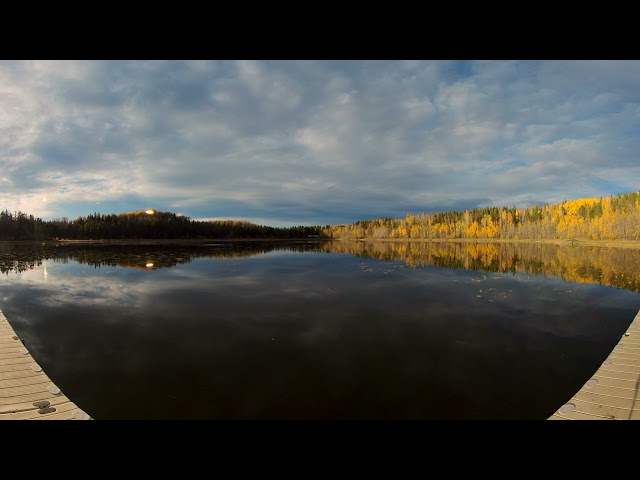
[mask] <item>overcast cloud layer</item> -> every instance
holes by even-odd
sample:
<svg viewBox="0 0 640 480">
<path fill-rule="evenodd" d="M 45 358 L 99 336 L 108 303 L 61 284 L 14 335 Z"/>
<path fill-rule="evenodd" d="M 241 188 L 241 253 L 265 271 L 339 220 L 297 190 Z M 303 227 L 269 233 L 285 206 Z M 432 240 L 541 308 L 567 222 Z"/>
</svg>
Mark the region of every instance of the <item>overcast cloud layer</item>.
<svg viewBox="0 0 640 480">
<path fill-rule="evenodd" d="M 0 209 L 19 210 L 46 219 L 151 208 L 181 213 L 196 219 L 235 218 L 276 226 L 348 223 L 362 219 L 487 206 L 525 206 L 581 197 L 612 195 L 640 190 L 640 61 L 451 61 L 0 61 Z"/>
</svg>

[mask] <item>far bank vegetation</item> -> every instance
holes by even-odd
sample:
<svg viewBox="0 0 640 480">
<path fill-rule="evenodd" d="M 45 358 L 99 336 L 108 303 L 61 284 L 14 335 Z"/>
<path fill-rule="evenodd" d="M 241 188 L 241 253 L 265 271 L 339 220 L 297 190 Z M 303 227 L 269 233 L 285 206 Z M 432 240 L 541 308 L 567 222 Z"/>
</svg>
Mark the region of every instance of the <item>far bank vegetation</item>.
<svg viewBox="0 0 640 480">
<path fill-rule="evenodd" d="M 153 210 L 141 210 L 133 212 L 114 214 L 104 214 L 96 213 L 74 219 L 62 218 L 45 221 L 27 213 L 0 211 L 0 240 L 45 240 L 136 239 L 172 239 L 239 238 L 256 239 L 279 238 L 305 238 L 319 235 L 321 226 L 271 227 L 244 221 L 228 220 L 200 221 L 178 214 Z"/>
<path fill-rule="evenodd" d="M 359 221 L 353 224 L 328 226 L 322 230 L 323 236 L 342 239 L 530 239 L 634 240 L 640 240 L 640 192 L 601 198 L 582 198 L 557 204 L 538 205 L 524 208 L 508 207 L 491 207 L 431 214 L 408 214 L 403 219 L 386 218 Z"/>
</svg>

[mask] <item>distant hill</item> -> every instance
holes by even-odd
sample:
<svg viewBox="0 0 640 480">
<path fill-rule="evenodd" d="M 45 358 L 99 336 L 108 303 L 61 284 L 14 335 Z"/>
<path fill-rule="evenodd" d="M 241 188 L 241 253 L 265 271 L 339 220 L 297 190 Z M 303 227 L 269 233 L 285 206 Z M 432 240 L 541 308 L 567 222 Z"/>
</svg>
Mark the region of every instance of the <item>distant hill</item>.
<svg viewBox="0 0 640 480">
<path fill-rule="evenodd" d="M 182 239 L 217 238 L 221 239 L 238 238 L 306 238 L 311 235 L 320 235 L 321 226 L 274 227 L 259 225 L 245 221 L 224 220 L 216 221 L 197 221 L 180 214 L 149 209 L 131 212 L 107 214 L 96 213 L 70 220 L 65 218 L 46 221 L 22 212 L 11 213 L 7 210 L 0 212 L 0 240 L 45 240 L 66 239 L 70 240 L 109 239 Z"/>
</svg>

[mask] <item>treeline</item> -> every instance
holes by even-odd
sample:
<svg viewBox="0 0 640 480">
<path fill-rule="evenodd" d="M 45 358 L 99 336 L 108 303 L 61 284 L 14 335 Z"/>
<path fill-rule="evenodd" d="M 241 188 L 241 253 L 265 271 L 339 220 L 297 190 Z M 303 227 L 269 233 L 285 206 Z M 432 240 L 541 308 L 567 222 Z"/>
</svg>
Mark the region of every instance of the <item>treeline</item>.
<svg viewBox="0 0 640 480">
<path fill-rule="evenodd" d="M 323 229 L 322 234 L 330 238 L 353 239 L 361 238 L 376 239 L 473 239 L 477 238 L 520 239 L 640 240 L 640 192 L 636 192 L 603 198 L 583 198 L 550 205 L 540 205 L 523 208 L 507 207 L 495 207 L 430 214 L 407 215 L 404 219 L 385 218 L 360 221 L 353 224 L 331 226 Z"/>
<path fill-rule="evenodd" d="M 274 227 L 254 224 L 250 222 L 229 220 L 219 221 L 196 221 L 188 217 L 169 212 L 151 211 L 143 211 L 115 214 L 104 214 L 96 213 L 74 219 L 62 218 L 46 221 L 22 212 L 11 213 L 5 210 L 0 212 L 0 240 L 48 240 L 59 239 L 78 240 L 101 239 L 186 239 L 209 238 L 305 238 L 311 235 L 319 235 L 322 227 L 315 226 Z"/>
</svg>

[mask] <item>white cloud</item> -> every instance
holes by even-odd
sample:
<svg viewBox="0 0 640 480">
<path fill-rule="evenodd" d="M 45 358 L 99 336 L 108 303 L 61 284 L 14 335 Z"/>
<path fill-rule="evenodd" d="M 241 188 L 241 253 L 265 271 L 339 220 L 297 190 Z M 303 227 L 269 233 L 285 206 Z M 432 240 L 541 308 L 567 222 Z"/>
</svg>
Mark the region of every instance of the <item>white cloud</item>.
<svg viewBox="0 0 640 480">
<path fill-rule="evenodd" d="M 387 61 L 2 61 L 0 73 L 0 208 L 18 209 L 44 217 L 72 216 L 68 209 L 84 210 L 133 199 L 146 203 L 123 208 L 130 211 L 150 205 L 183 211 L 194 218 L 232 217 L 286 222 L 308 218 L 321 223 L 338 223 L 371 216 L 403 215 L 406 209 L 432 211 L 435 205 L 468 206 L 489 201 L 512 205 L 516 200 L 566 198 L 588 195 L 591 187 L 606 195 L 637 188 L 638 122 L 640 115 L 640 62 L 636 61 L 491 61 L 485 62 Z M 607 180 L 607 189 L 597 181 Z"/>
</svg>

